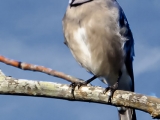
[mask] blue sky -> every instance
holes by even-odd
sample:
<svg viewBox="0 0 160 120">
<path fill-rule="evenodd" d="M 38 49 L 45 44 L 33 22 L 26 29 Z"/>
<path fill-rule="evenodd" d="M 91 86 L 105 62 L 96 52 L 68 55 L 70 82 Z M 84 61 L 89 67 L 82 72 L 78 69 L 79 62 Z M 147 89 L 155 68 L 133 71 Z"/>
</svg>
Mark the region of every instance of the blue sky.
<svg viewBox="0 0 160 120">
<path fill-rule="evenodd" d="M 45 66 L 83 79 L 87 79 L 92 76 L 83 69 L 79 66 L 73 58 L 68 48 L 63 43 L 64 40 L 63 35 L 61 22 L 69 0 L 34 0 L 0 0 L 0 17 L 1 15 L 0 24 L 0 54 L 9 58 L 21 61 Z M 159 98 L 160 96 L 159 88 L 160 80 L 160 49 L 159 45 L 160 33 L 159 35 L 160 27 L 159 21 L 160 19 L 160 0 L 118 0 L 124 11 L 127 17 L 135 39 L 135 50 L 136 56 L 134 62 L 135 84 L 136 92 L 149 95 L 156 94 Z M 17 96 L 0 95 L 1 102 L 0 103 L 0 108 L 1 120 L 29 120 L 27 119 L 33 120 L 37 119 L 42 120 L 46 119 L 49 120 L 62 120 L 66 119 L 71 120 L 110 120 L 117 119 L 118 115 L 115 107 L 114 107 L 92 103 L 77 102 L 73 102 L 48 98 L 41 98 Z M 66 81 L 46 75 L 46 74 L 34 72 L 20 70 L 16 68 L 0 63 L 0 69 L 6 74 L 18 78 L 37 80 L 50 81 L 62 83 L 67 83 Z M 152 118 L 148 114 L 138 111 L 137 112 L 137 116 L 139 120 L 151 120 Z M 92 83 L 98 86 L 104 86 L 98 79 Z"/>
</svg>

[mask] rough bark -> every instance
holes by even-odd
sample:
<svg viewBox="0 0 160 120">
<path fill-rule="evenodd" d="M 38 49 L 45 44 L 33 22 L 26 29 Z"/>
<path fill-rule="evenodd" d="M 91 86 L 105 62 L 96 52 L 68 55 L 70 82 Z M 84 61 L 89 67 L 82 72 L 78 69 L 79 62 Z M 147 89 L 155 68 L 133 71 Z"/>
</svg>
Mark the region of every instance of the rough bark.
<svg viewBox="0 0 160 120">
<path fill-rule="evenodd" d="M 83 86 L 79 89 L 76 88 L 74 92 L 74 96 L 71 92 L 71 88 L 66 84 L 62 84 L 50 82 L 37 81 L 21 79 L 16 79 L 12 77 L 9 77 L 5 76 L 0 70 L 0 94 L 18 95 L 27 96 L 42 97 L 46 97 L 60 99 L 70 100 L 74 101 L 93 102 L 102 104 L 106 104 L 116 106 L 124 106 L 134 108 L 149 113 L 154 118 L 160 118 L 160 99 L 140 94 L 133 93 L 133 92 L 124 91 L 116 90 L 114 94 L 111 103 L 108 102 L 108 96 L 109 92 L 108 91 L 105 95 L 103 92 L 104 88 L 92 86 Z"/>
</svg>

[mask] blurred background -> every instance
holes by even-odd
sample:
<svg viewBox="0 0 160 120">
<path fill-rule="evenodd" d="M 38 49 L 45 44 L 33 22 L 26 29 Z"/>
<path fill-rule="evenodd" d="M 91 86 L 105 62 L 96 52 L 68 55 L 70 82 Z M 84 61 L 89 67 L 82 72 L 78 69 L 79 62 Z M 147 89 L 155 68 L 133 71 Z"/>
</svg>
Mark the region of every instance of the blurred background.
<svg viewBox="0 0 160 120">
<path fill-rule="evenodd" d="M 72 56 L 68 48 L 63 43 L 64 39 L 62 29 L 62 19 L 68 4 L 68 0 L 29 0 L 0 0 L 0 55 L 6 56 L 8 58 L 24 62 L 45 66 L 71 75 L 86 80 L 92 76 L 78 65 Z M 159 79 L 160 79 L 160 41 L 160 0 L 117 0 L 122 7 L 128 19 L 135 41 L 135 52 L 136 54 L 134 62 L 135 86 L 136 92 L 149 95 L 160 97 L 160 92 L 159 87 L 160 83 Z M 47 98 L 26 97 L 18 96 L 0 95 L 1 102 L 0 103 L 0 108 L 1 120 L 42 120 L 65 120 L 63 119 L 72 120 L 118 120 L 118 116 L 116 108 L 111 106 L 92 103 L 77 102 Z M 6 75 L 24 79 L 47 81 L 70 84 L 64 80 L 52 77 L 42 73 L 25 71 L 0 63 L 0 68 Z M 150 120 L 152 119 L 149 114 L 137 110 L 137 118 L 140 120 Z M 94 80 L 93 85 L 106 87 L 98 80 Z"/>
</svg>

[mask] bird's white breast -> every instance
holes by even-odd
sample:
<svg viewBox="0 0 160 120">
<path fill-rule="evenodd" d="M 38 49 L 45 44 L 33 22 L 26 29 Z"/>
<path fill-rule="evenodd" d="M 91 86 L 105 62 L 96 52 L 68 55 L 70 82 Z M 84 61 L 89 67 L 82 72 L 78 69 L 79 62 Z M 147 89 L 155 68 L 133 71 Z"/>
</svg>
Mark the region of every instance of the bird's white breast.
<svg viewBox="0 0 160 120">
<path fill-rule="evenodd" d="M 87 39 L 87 34 L 85 28 L 81 27 L 83 28 L 79 28 L 72 34 L 74 35 L 74 39 L 76 43 L 77 46 L 74 47 L 74 50 L 72 50 L 72 54 L 74 54 L 74 56 L 80 64 L 84 64 L 82 65 L 88 68 L 89 66 L 90 68 L 91 62 L 91 58 L 90 43 L 87 41 L 88 37 Z M 80 51 L 76 53 L 76 52 L 73 51 Z"/>
</svg>

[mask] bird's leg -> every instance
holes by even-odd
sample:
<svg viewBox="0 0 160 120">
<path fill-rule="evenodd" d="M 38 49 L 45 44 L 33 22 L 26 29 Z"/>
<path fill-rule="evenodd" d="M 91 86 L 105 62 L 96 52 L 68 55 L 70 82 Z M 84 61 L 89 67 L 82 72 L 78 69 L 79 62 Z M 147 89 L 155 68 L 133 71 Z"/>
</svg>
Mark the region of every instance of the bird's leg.
<svg viewBox="0 0 160 120">
<path fill-rule="evenodd" d="M 75 88 L 77 85 L 78 87 L 79 88 L 84 85 L 86 85 L 91 82 L 95 79 L 98 78 L 94 75 L 93 77 L 85 81 L 81 82 L 75 82 L 71 83 L 70 87 Z"/>
<path fill-rule="evenodd" d="M 81 86 L 86 85 L 91 82 L 97 78 L 98 77 L 94 75 L 93 77 L 85 81 L 81 82 L 74 82 L 70 84 L 70 87 L 72 87 L 72 91 L 71 91 L 73 95 L 75 94 L 73 94 L 76 86 L 78 86 L 78 90 Z"/>
<path fill-rule="evenodd" d="M 108 86 L 103 92 L 104 94 L 109 90 L 110 90 L 108 102 L 111 102 L 111 98 L 112 98 L 115 91 L 116 89 L 117 91 L 119 81 L 122 75 L 122 72 L 120 70 L 119 75 L 119 76 L 116 83 L 112 86 Z"/>
</svg>

